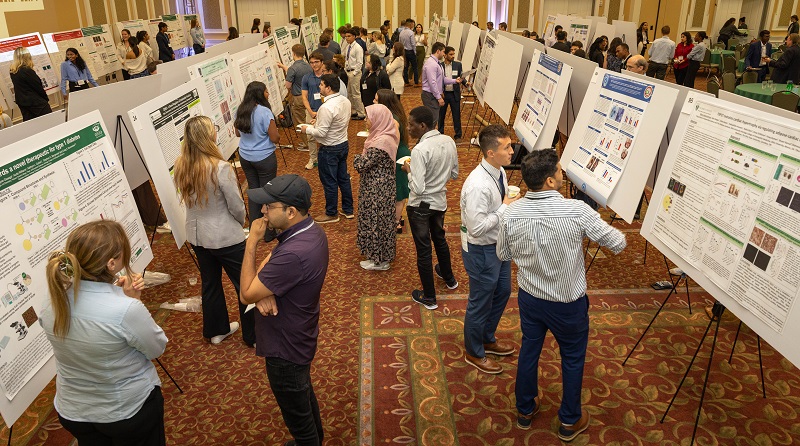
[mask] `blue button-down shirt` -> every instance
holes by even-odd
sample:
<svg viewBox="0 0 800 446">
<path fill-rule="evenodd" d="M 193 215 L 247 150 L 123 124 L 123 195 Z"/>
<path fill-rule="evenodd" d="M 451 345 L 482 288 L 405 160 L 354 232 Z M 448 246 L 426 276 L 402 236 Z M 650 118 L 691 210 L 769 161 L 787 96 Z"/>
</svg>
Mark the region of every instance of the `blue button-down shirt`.
<svg viewBox="0 0 800 446">
<path fill-rule="evenodd" d="M 82 70 L 78 69 L 72 61 L 66 61 L 61 64 L 61 86 L 62 94 L 66 95 L 67 93 L 68 82 L 70 81 L 78 83 L 83 82 L 87 82 L 97 87 L 98 85 L 87 66 Z"/>
</svg>

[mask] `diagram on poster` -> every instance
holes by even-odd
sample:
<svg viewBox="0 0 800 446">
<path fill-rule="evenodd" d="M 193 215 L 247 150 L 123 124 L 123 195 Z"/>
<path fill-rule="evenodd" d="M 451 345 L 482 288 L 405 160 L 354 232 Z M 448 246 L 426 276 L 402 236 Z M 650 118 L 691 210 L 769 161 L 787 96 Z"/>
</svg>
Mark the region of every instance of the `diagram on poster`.
<svg viewBox="0 0 800 446">
<path fill-rule="evenodd" d="M 132 251 L 131 265 L 135 271 L 141 271 L 153 258 L 145 231 L 111 141 L 97 111 L 8 146 L 0 158 L 0 212 L 8 218 L 0 234 L 0 333 L 0 387 L 10 401 L 52 355 L 52 349 L 38 321 L 38 313 L 47 302 L 49 293 L 45 279 L 45 268 L 50 252 L 63 248 L 68 234 L 79 224 L 98 219 L 112 219 L 121 223 L 130 239 Z M 112 215 L 106 208 L 116 208 Z"/>
<path fill-rule="evenodd" d="M 235 54 L 231 57 L 233 62 L 232 71 L 234 81 L 239 92 L 245 92 L 247 85 L 254 81 L 259 81 L 265 84 L 269 93 L 269 101 L 273 114 L 282 113 L 284 108 L 281 98 L 281 90 L 278 83 L 285 81 L 279 80 L 278 71 L 282 74 L 282 70 L 276 66 L 268 47 L 265 45 L 258 45 L 258 46 Z"/>
<path fill-rule="evenodd" d="M 274 39 L 279 56 L 279 59 L 283 64 L 288 66 L 292 61 L 292 55 L 291 48 L 293 44 L 292 41 L 292 37 L 287 26 L 283 26 L 275 29 L 274 35 Z"/>
<path fill-rule="evenodd" d="M 483 45 L 482 44 L 481 56 L 479 60 L 473 86 L 473 89 L 482 106 L 485 104 L 484 95 L 492 60 L 497 42 L 495 38 L 490 33 L 486 33 Z"/>
<path fill-rule="evenodd" d="M 317 26 L 309 20 L 305 20 L 301 25 L 301 32 L 303 41 L 305 45 L 306 49 L 309 54 L 317 49 L 318 43 L 319 35 L 317 31 Z"/>
<path fill-rule="evenodd" d="M 687 261 L 722 290 L 775 331 L 781 333 L 800 290 L 800 206 L 800 131 L 788 121 L 754 120 L 755 111 L 723 102 L 690 95 L 684 108 L 686 116 L 685 133 L 674 139 L 669 150 L 677 150 L 677 157 L 671 171 L 664 173 L 669 179 L 664 189 L 658 191 L 657 211 L 651 234 Z"/>
<path fill-rule="evenodd" d="M 540 141 L 540 136 L 545 130 L 547 135 L 551 135 L 557 124 L 557 120 L 561 110 L 572 73 L 572 68 L 560 61 L 538 50 L 534 50 L 534 54 L 525 88 L 522 92 L 522 102 L 514 123 L 514 128 L 517 134 L 529 150 L 535 150 L 551 146 L 551 136 L 549 136 Z"/>
<path fill-rule="evenodd" d="M 540 37 L 546 41 L 554 36 L 555 26 L 556 26 L 557 16 L 553 15 L 548 15 L 545 24 L 542 36 Z"/>
<path fill-rule="evenodd" d="M 275 76 L 279 91 L 279 97 L 270 101 L 270 104 L 274 107 L 278 107 L 283 108 L 282 101 L 287 96 L 288 92 L 285 85 L 285 73 L 276 65 L 272 65 L 273 72 Z M 275 64 L 280 61 L 280 57 L 278 47 L 275 38 L 271 35 L 259 43 L 259 45 L 266 45 L 270 52 L 272 59 Z M 273 104 L 273 100 L 282 105 Z"/>
<path fill-rule="evenodd" d="M 655 91 L 655 84 L 640 81 L 609 72 L 602 75 L 602 87 L 597 98 L 586 96 L 583 107 L 590 106 L 592 111 L 588 126 L 581 135 L 578 131 L 579 143 L 578 151 L 567 166 L 567 173 L 580 188 L 596 190 L 603 199 L 607 200 L 621 178 L 635 145 L 636 139 L 642 118 Z"/>
<path fill-rule="evenodd" d="M 116 49 L 115 44 L 108 25 L 97 25 L 90 27 L 77 29 L 58 33 L 44 34 L 43 39 L 47 49 L 53 60 L 60 61 L 66 60 L 66 49 L 71 48 L 77 49 L 93 76 L 97 77 L 112 73 L 122 68 Z"/>
<path fill-rule="evenodd" d="M 150 46 L 153 52 L 153 58 L 158 60 L 159 54 L 158 46 L 155 41 L 158 30 L 157 24 L 161 21 L 161 17 L 157 17 L 149 20 L 143 20 L 139 19 L 117 22 L 116 21 L 117 36 L 120 37 L 122 29 L 127 29 L 130 33 L 130 35 L 135 36 L 140 31 L 146 31 L 150 37 Z"/>
<path fill-rule="evenodd" d="M 178 15 L 172 15 L 166 14 L 161 16 L 161 21 L 166 24 L 168 27 L 166 32 L 170 40 L 170 44 L 173 49 L 179 49 L 190 46 L 191 38 L 187 43 L 186 34 L 183 28 L 183 22 Z M 155 38 L 155 34 L 151 34 L 151 38 Z"/>
<path fill-rule="evenodd" d="M 232 63 L 228 52 L 187 68 L 192 79 L 202 78 L 207 94 L 210 99 L 209 105 L 210 117 L 219 128 L 217 135 L 217 143 L 225 159 L 231 156 L 238 146 L 238 138 L 235 131 L 234 122 L 237 110 L 241 100 L 234 84 L 231 68 Z"/>
<path fill-rule="evenodd" d="M 27 48 L 31 54 L 34 65 L 34 69 L 41 80 L 45 91 L 49 93 L 59 88 L 60 78 L 54 67 L 43 41 L 39 33 L 32 33 L 13 37 L 0 39 L 0 79 L 7 87 L 11 95 L 10 100 L 14 98 L 14 88 L 10 76 L 10 67 L 13 60 L 13 54 L 15 49 L 19 47 Z"/>
</svg>

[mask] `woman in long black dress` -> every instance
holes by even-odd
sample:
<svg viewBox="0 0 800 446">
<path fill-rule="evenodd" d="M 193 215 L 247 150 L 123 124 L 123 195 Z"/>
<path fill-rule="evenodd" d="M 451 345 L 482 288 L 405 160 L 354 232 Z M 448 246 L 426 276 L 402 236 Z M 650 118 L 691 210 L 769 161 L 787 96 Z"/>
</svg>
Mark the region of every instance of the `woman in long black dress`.
<svg viewBox="0 0 800 446">
<path fill-rule="evenodd" d="M 370 133 L 364 144 L 364 152 L 354 158 L 353 166 L 361 174 L 359 192 L 357 236 L 357 245 L 361 253 L 367 259 L 361 262 L 361 267 L 367 270 L 382 271 L 389 269 L 390 262 L 394 260 L 396 249 L 395 220 L 395 159 L 400 139 L 398 126 L 389 109 L 380 103 L 366 107 L 366 120 Z"/>
</svg>

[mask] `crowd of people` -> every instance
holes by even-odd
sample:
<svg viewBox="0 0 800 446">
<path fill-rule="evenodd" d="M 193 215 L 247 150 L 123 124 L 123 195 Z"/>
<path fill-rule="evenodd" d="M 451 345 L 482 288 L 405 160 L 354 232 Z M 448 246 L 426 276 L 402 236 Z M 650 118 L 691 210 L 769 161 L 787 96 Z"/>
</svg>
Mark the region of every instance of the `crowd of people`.
<svg viewBox="0 0 800 446">
<path fill-rule="evenodd" d="M 293 63 L 285 67 L 289 106 L 302 138 L 297 148 L 309 152 L 308 171 L 317 168 L 325 209 L 311 217 L 312 188 L 306 179 L 290 171 L 279 176 L 275 150 L 280 137 L 266 84 L 256 81 L 248 83 L 234 121 L 239 143 L 239 159 L 247 181 L 248 214 L 234 171 L 216 145 L 217 129 L 210 118 L 196 115 L 186 121 L 180 154 L 173 170 L 175 185 L 186 211 L 186 234 L 198 260 L 202 284 L 202 338 L 216 346 L 242 328 L 242 342 L 265 360 L 268 381 L 292 438 L 286 445 L 321 445 L 324 436 L 319 405 L 311 381 L 311 369 L 319 332 L 320 296 L 330 261 L 326 226 L 343 218 L 357 220 L 356 242 L 364 271 L 387 271 L 397 256 L 396 235 L 405 229 L 404 210 L 414 243 L 420 287 L 410 291 L 410 299 L 430 311 L 438 308 L 435 281 L 440 279 L 451 291 L 459 286 L 444 228 L 449 182 L 459 177 L 457 143 L 460 139 L 461 64 L 454 60 L 455 49 L 436 42 L 426 56 L 427 43 L 420 25 L 408 18 L 390 37 L 388 20 L 377 33 L 349 25 L 338 29 L 343 44 L 335 43 L 331 27 L 319 36 L 319 49 L 307 55 L 304 45 L 292 46 Z M 504 168 L 513 158 L 512 136 L 504 125 L 487 125 L 477 137 L 483 159 L 468 175 L 460 192 L 461 254 L 470 285 L 464 324 L 465 361 L 485 374 L 502 373 L 501 358 L 515 354 L 515 346 L 494 336 L 511 293 L 511 259 L 516 263 L 522 336 L 515 387 L 518 429 L 529 429 L 540 408 L 537 367 L 547 330 L 552 332 L 559 345 L 563 371 L 563 392 L 557 431 L 559 439 L 570 442 L 589 427 L 590 415 L 580 404 L 589 325 L 582 241 L 584 236 L 618 254 L 627 246 L 625 236 L 605 222 L 587 203 L 562 197 L 563 172 L 555 150 L 535 151 L 521 160 L 521 173 L 528 190 L 524 197 L 512 191 Z M 130 270 L 130 246 L 122 226 L 111 221 L 85 223 L 71 233 L 63 250 L 52 253 L 46 268 L 51 303 L 41 314 L 42 325 L 54 349 L 58 371 L 56 405 L 61 423 L 82 443 L 112 444 L 119 439 L 157 445 L 165 444 L 163 399 L 159 379 L 150 360 L 163 353 L 168 339 L 139 300 L 143 278 Z M 670 40 L 670 27 L 662 26 L 660 38 L 650 42 L 645 22 L 637 33 L 636 55 L 619 39 L 596 38 L 585 56 L 611 71 L 627 70 L 663 79 L 670 63 L 680 84 L 692 85 L 707 34 L 683 32 L 679 45 Z M 44 112 L 47 99 L 25 49 L 15 51 L 11 80 L 30 91 L 31 102 L 19 104 L 27 118 Z M 119 49 L 128 78 L 142 77 L 154 61 L 147 33 L 123 31 Z M 69 48 L 62 72 L 64 94 L 96 84 L 76 49 Z M 357 211 L 348 164 L 351 146 L 348 130 L 352 120 L 365 122 L 368 133 L 361 150 L 351 160 L 359 177 Z M 769 32 L 762 31 L 747 53 L 747 68 L 760 70 L 767 65 L 785 69 L 781 61 L 769 61 Z M 221 279 L 224 270 L 238 294 L 239 322 L 230 322 Z M 567 42 L 564 30 L 557 27 L 549 47 L 579 55 L 585 52 L 580 42 Z M 421 106 L 405 111 L 399 97 L 421 81 Z M 156 37 L 161 62 L 175 59 L 167 37 L 160 36 Z M 453 112 L 454 136 L 443 134 L 447 107 Z M 277 241 L 267 258 L 257 259 L 258 244 Z M 200 31 L 192 34 L 195 53 L 204 51 L 205 39 Z M 793 31 L 785 54 L 799 51 L 800 36 Z M 268 34 L 271 26 L 256 19 L 250 32 Z"/>
</svg>

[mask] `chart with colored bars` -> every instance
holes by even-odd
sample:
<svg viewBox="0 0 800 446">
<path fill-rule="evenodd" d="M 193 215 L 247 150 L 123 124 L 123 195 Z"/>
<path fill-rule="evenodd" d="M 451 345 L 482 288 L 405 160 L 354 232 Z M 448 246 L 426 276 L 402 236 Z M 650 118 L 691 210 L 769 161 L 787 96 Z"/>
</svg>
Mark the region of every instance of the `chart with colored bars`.
<svg viewBox="0 0 800 446">
<path fill-rule="evenodd" d="M 115 164 L 114 162 L 109 160 L 106 155 L 104 150 L 100 150 L 100 159 L 95 159 L 89 151 L 84 151 L 83 155 L 70 163 L 70 174 L 77 187 L 82 187 L 97 176 Z"/>
</svg>

